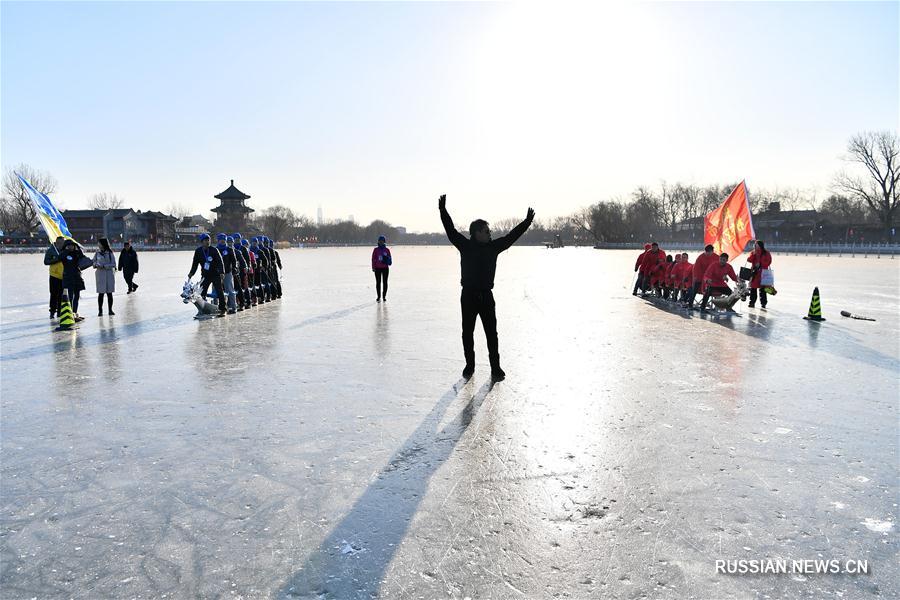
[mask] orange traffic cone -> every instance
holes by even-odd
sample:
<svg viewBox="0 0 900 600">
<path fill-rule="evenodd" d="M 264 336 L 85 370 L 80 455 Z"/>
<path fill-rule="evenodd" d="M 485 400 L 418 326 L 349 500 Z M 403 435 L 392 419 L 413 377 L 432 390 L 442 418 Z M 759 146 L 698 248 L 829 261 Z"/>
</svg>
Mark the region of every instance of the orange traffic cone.
<svg viewBox="0 0 900 600">
<path fill-rule="evenodd" d="M 57 331 L 76 330 L 73 313 L 68 298 L 66 291 L 64 290 L 60 301 L 59 320 L 59 326 L 54 330 Z"/>
<path fill-rule="evenodd" d="M 815 287 L 813 293 L 809 309 L 808 314 L 804 319 L 817 322 L 827 320 L 822 315 L 819 291 L 817 286 Z"/>
</svg>

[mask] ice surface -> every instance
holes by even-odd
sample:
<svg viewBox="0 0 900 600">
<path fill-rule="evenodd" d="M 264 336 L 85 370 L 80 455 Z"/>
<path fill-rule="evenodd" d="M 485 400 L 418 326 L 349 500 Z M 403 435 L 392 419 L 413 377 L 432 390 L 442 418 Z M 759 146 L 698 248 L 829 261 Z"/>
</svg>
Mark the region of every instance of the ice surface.
<svg viewBox="0 0 900 600">
<path fill-rule="evenodd" d="M 451 248 L 397 248 L 387 304 L 376 304 L 368 248 L 283 250 L 285 299 L 236 315 L 199 323 L 179 297 L 191 254 L 142 252 L 137 294 L 116 294 L 116 317 L 97 317 L 91 276 L 81 305 L 86 319 L 78 331 L 53 333 L 46 309 L 47 270 L 38 255 L 1 257 L 0 340 L 2 347 L 2 498 L 0 504 L 3 597 L 329 597 L 611 598 L 898 596 L 897 558 L 898 332 L 899 260 L 775 255 L 778 293 L 765 312 L 738 304 L 738 317 L 703 317 L 630 296 L 634 252 L 515 247 L 499 259 L 496 295 L 505 382 L 490 386 L 483 334 L 476 330 L 478 368 L 471 382 L 461 381 L 458 254 Z M 717 576 L 716 558 L 868 559 L 870 575 Z M 825 323 L 804 322 L 813 286 L 820 288 Z M 841 309 L 876 318 L 876 323 L 843 319 Z"/>
</svg>

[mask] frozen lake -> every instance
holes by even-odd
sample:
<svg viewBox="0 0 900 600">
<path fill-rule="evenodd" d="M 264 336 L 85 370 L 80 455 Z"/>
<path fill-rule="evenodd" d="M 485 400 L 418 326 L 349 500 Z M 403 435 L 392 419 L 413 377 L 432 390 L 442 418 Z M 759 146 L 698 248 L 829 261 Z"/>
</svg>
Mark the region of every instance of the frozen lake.
<svg viewBox="0 0 900 600">
<path fill-rule="evenodd" d="M 0 333 L 2 348 L 2 497 L 0 501 L 0 583 L 3 598 L 323 597 L 328 598 L 553 598 L 897 597 L 900 593 L 898 565 L 898 397 L 900 393 L 900 260 L 774 256 L 778 292 L 766 313 L 739 303 L 739 316 L 712 320 L 630 296 L 634 251 L 515 248 L 500 257 L 495 292 L 505 381 L 491 387 L 483 332 L 476 327 L 477 372 L 471 382 L 462 382 L 458 252 L 449 247 L 395 247 L 388 304 L 376 304 L 367 248 L 284 250 L 284 299 L 227 318 L 198 322 L 179 296 L 190 262 L 190 253 L 141 253 L 140 291 L 127 297 L 119 274 L 114 317 L 97 318 L 93 276 L 88 272 L 79 331 L 54 333 L 47 317 L 47 271 L 38 255 L 1 256 Z M 870 574 L 717 575 L 716 559 L 868 560 Z M 803 321 L 814 285 L 821 290 L 825 323 Z M 845 320 L 839 310 L 868 315 L 878 322 Z"/>
</svg>

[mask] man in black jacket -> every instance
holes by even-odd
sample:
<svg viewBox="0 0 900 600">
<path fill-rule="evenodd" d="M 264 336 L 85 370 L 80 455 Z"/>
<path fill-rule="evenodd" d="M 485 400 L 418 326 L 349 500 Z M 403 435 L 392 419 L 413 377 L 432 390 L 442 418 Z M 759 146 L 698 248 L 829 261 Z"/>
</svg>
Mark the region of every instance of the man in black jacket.
<svg viewBox="0 0 900 600">
<path fill-rule="evenodd" d="M 240 254 L 243 260 L 244 271 L 242 273 L 242 282 L 243 304 L 245 309 L 248 309 L 255 305 L 255 299 L 252 294 L 254 288 L 253 273 L 248 241 L 239 233 L 233 234 L 235 242 L 235 248 L 240 251 Z"/>
<path fill-rule="evenodd" d="M 256 257 L 255 282 L 257 289 L 258 305 L 272 300 L 273 298 L 270 293 L 268 277 L 268 270 L 269 266 L 267 254 L 262 248 L 260 242 L 260 237 L 257 236 L 251 239 L 250 250 Z"/>
<path fill-rule="evenodd" d="M 218 297 L 219 315 L 223 317 L 226 313 L 226 302 L 223 281 L 225 270 L 223 259 L 217 248 L 210 245 L 210 236 L 204 233 L 199 236 L 201 244 L 195 251 L 188 279 L 191 279 L 199 266 L 201 270 L 201 295 L 205 298 L 210 284 L 214 288 Z"/>
<path fill-rule="evenodd" d="M 247 267 L 247 263 L 243 255 L 240 243 L 241 238 L 239 232 L 225 239 L 229 249 L 233 251 L 235 260 L 234 281 L 234 288 L 236 297 L 237 309 L 239 312 L 244 310 L 244 304 L 245 292 L 244 283 Z"/>
<path fill-rule="evenodd" d="M 500 367 L 495 306 L 492 290 L 494 284 L 497 256 L 508 248 L 524 234 L 534 219 L 534 210 L 529 207 L 526 218 L 505 236 L 492 241 L 490 229 L 486 221 L 480 219 L 472 222 L 469 229 L 471 238 L 465 237 L 457 231 L 446 208 L 446 194 L 439 198 L 439 208 L 442 224 L 451 243 L 459 250 L 461 259 L 461 280 L 462 340 L 466 364 L 462 376 L 468 378 L 473 375 L 475 366 L 474 339 L 473 335 L 476 319 L 480 315 L 487 340 L 492 381 L 502 381 L 506 375 Z"/>
<path fill-rule="evenodd" d="M 118 266 L 119 270 L 123 272 L 124 278 L 128 287 L 128 294 L 136 291 L 139 286 L 133 282 L 133 277 L 139 271 L 138 255 L 129 241 L 125 241 L 123 249 L 119 256 Z"/>
<path fill-rule="evenodd" d="M 268 251 L 270 260 L 270 280 L 273 286 L 276 297 L 280 298 L 282 295 L 279 273 L 278 272 L 282 267 L 279 254 L 275 248 L 273 241 L 269 238 L 265 236 L 264 241 L 265 246 Z"/>
</svg>

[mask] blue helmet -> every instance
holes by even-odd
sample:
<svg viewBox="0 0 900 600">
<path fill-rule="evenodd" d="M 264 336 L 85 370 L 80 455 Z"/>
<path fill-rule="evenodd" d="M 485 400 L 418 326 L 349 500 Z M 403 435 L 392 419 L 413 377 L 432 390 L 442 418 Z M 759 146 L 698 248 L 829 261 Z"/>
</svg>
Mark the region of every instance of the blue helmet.
<svg viewBox="0 0 900 600">
<path fill-rule="evenodd" d="M 242 238 L 242 236 L 239 232 L 237 233 L 232 234 L 232 236 L 236 242 L 236 243 L 240 241 Z"/>
<path fill-rule="evenodd" d="M 234 238 L 231 236 L 226 236 L 225 239 L 226 243 L 232 243 L 234 242 Z"/>
<path fill-rule="evenodd" d="M 242 239 L 241 242 L 242 245 L 245 246 L 249 246 L 250 244 L 248 240 L 246 239 Z"/>
<path fill-rule="evenodd" d="M 198 240 L 200 241 L 209 240 L 210 238 L 209 234 L 205 233 L 203 233 L 198 236 Z"/>
<path fill-rule="evenodd" d="M 383 235 L 379 235 L 378 240 L 378 242 L 386 242 L 386 237 Z"/>
<path fill-rule="evenodd" d="M 218 233 L 216 236 L 217 241 L 223 241 L 226 239 L 226 235 L 223 233 Z"/>
</svg>

